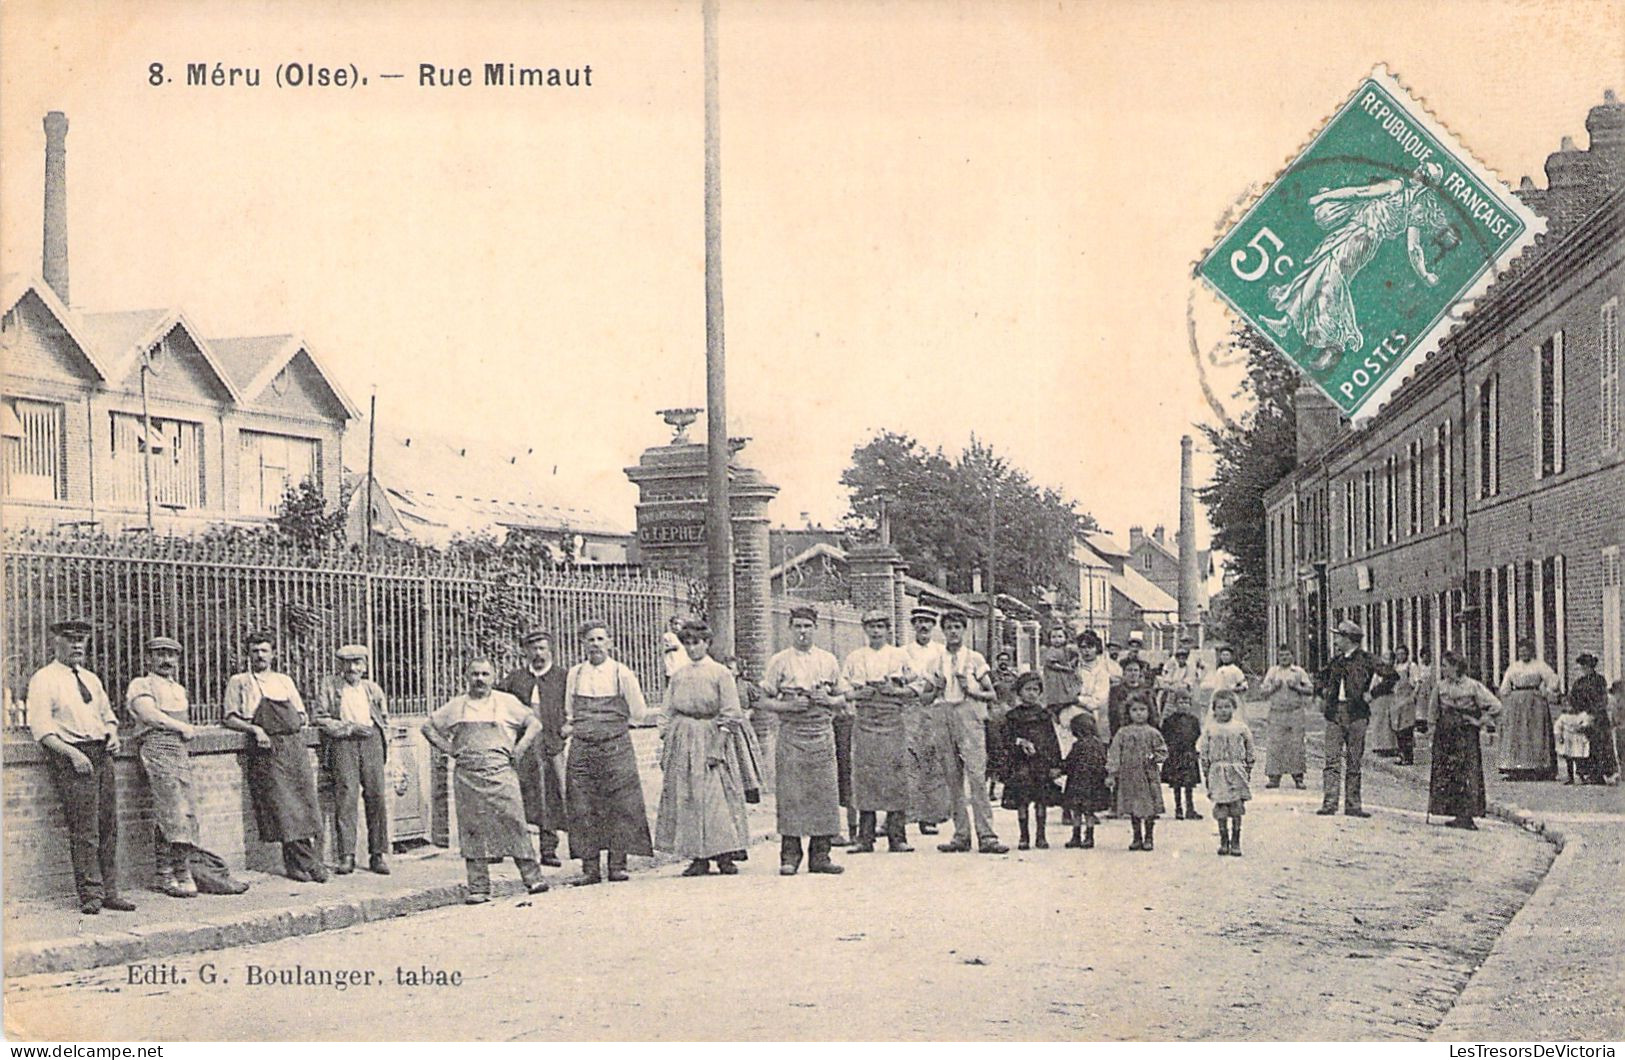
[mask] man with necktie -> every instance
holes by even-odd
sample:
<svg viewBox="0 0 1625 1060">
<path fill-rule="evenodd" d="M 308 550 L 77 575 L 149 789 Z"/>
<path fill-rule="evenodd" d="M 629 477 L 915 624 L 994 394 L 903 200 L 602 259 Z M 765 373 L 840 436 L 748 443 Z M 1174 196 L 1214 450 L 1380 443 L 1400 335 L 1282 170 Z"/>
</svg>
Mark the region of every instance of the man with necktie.
<svg viewBox="0 0 1625 1060">
<path fill-rule="evenodd" d="M 84 667 L 91 625 L 83 620 L 65 620 L 51 624 L 53 660 L 32 676 L 26 693 L 29 729 L 46 753 L 46 761 L 59 796 L 69 831 L 71 861 L 82 914 L 95 915 L 103 909 L 131 912 L 136 906 L 119 895 L 117 875 L 118 828 L 114 757 L 119 746 L 118 723 L 100 679 Z"/>
<path fill-rule="evenodd" d="M 1369 696 L 1374 680 L 1386 670 L 1383 663 L 1361 647 L 1363 629 L 1352 621 L 1344 620 L 1334 630 L 1334 654 L 1319 676 L 1317 691 L 1325 718 L 1323 784 L 1323 807 L 1316 812 L 1322 816 L 1336 815 L 1341 792 L 1346 816 L 1362 818 L 1371 816 L 1361 805 L 1361 774 L 1366 732 L 1370 717 Z"/>
</svg>

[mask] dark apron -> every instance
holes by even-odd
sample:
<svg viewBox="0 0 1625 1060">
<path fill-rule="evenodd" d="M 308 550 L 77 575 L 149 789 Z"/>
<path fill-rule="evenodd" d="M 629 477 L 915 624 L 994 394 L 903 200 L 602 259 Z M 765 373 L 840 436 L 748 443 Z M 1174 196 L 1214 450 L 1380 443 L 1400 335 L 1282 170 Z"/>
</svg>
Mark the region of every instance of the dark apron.
<svg viewBox="0 0 1625 1060">
<path fill-rule="evenodd" d="M 781 836 L 834 836 L 841 829 L 836 762 L 836 741 L 830 713 L 823 708 L 814 708 L 805 712 L 781 714 L 775 758 L 776 770 L 776 807 L 777 829 Z"/>
<path fill-rule="evenodd" d="M 252 718 L 252 723 L 265 731 L 273 746 L 262 751 L 251 738 L 248 749 L 247 772 L 259 837 L 262 842 L 284 842 L 312 839 L 320 830 L 314 774 L 303 734 L 304 722 L 298 710 L 290 702 L 262 696 Z"/>
<path fill-rule="evenodd" d="M 461 722 L 456 725 L 452 740 L 456 756 L 454 778 L 460 854 L 466 860 L 514 858 L 534 861 L 538 856 L 526 821 L 519 780 L 515 770 L 511 733 L 506 726 L 495 722 Z"/>
<path fill-rule="evenodd" d="M 903 704 L 883 699 L 873 699 L 856 708 L 852 746 L 852 806 L 859 811 L 906 811 L 909 807 L 909 756 Z"/>
<path fill-rule="evenodd" d="M 198 845 L 198 824 L 194 804 L 192 767 L 185 743 L 176 732 L 155 729 L 144 735 L 137 751 L 150 787 L 155 822 L 165 841 L 174 844 Z"/>
<path fill-rule="evenodd" d="M 566 799 L 570 853 L 575 858 L 593 858 L 601 850 L 646 856 L 653 854 L 644 798 L 628 726 L 630 709 L 620 694 L 611 697 L 573 696 L 570 706 L 572 732 L 566 766 Z"/>
</svg>

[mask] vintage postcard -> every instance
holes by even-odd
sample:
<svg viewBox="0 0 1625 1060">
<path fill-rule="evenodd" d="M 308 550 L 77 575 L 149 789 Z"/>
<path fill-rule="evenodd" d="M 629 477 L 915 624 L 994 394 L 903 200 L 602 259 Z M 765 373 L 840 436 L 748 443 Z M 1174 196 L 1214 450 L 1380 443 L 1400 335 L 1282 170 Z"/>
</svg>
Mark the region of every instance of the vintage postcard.
<svg viewBox="0 0 1625 1060">
<path fill-rule="evenodd" d="M 4 1037 L 13 1055 L 163 1057 L 302 1041 L 329 1056 L 433 1042 L 1154 1042 L 1185 1051 L 1267 1042 L 1427 1042 L 1453 1056 L 1613 1057 L 1622 1017 L 1625 437 L 1619 310 L 1625 290 L 1625 3 L 1615 0 L 1292 3 L 1286 0 L 399 2 L 14 0 L 0 7 L 0 753 Z"/>
</svg>

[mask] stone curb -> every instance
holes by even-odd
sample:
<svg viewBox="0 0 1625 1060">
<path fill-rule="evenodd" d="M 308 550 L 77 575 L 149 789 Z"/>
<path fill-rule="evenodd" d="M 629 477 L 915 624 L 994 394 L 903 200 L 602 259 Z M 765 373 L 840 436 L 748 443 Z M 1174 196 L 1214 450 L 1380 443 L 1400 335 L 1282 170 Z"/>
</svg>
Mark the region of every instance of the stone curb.
<svg viewBox="0 0 1625 1060">
<path fill-rule="evenodd" d="M 4 971 L 7 978 L 66 972 L 276 941 L 287 938 L 310 935 L 462 904 L 467 894 L 464 882 L 419 887 L 391 894 L 376 894 L 261 911 L 245 916 L 220 914 L 197 921 L 145 924 L 122 931 L 112 931 L 66 939 L 40 940 L 5 948 Z M 493 900 L 526 895 L 521 881 L 508 877 L 492 879 Z M 685 860 L 659 854 L 632 872 L 639 875 Z M 580 872 L 547 877 L 552 890 L 582 878 Z M 758 845 L 777 833 L 757 828 L 750 845 Z"/>
<path fill-rule="evenodd" d="M 1512 804 L 1487 798 L 1486 805 L 1487 815 L 1500 819 L 1532 833 L 1552 844 L 1561 856 L 1570 840 L 1565 831 L 1555 827 L 1534 813 Z M 1428 786 L 1427 778 L 1412 767 L 1400 767 L 1380 758 L 1368 757 L 1365 764 L 1388 776 L 1409 782 L 1424 789 Z M 1556 869 L 1555 861 L 1552 869 L 1548 871 L 1548 877 Z"/>
</svg>

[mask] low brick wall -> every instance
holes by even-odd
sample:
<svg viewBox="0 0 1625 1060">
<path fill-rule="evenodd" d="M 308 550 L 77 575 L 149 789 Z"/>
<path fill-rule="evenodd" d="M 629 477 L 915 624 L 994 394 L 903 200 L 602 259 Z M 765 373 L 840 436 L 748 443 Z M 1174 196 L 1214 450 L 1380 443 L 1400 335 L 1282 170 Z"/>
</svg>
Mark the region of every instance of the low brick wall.
<svg viewBox="0 0 1625 1060">
<path fill-rule="evenodd" d="M 13 901 L 74 897 L 67 829 L 43 751 L 34 743 L 13 733 L 3 743 L 4 891 Z M 208 727 L 191 744 L 201 844 L 226 860 L 233 868 L 281 872 L 280 846 L 258 842 L 244 766 L 245 735 L 217 727 Z M 421 817 L 423 837 L 443 846 L 456 847 L 456 821 L 444 757 L 432 751 L 418 733 L 422 717 L 394 719 L 412 730 L 405 740 L 392 742 L 391 756 L 413 755 L 413 767 L 402 781 L 418 788 L 392 800 L 393 838 L 400 839 L 402 830 L 394 822 Z M 116 756 L 120 833 L 120 874 L 122 886 L 134 890 L 152 886 L 154 866 L 154 831 L 150 792 L 134 751 L 126 746 Z M 659 742 L 655 728 L 642 728 L 632 734 L 651 826 L 660 795 Z M 318 739 L 313 730 L 307 736 L 313 763 L 318 765 L 318 792 L 323 816 L 323 849 L 331 856 L 332 808 L 330 779 L 321 767 Z M 358 851 L 366 851 L 365 815 L 359 814 Z"/>
</svg>

